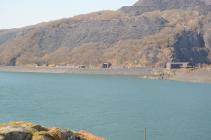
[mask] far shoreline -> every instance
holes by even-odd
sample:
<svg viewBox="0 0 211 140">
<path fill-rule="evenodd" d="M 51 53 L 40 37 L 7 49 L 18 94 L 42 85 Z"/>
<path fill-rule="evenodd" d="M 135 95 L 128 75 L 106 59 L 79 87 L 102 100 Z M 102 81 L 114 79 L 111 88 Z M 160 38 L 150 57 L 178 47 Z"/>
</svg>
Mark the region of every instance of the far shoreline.
<svg viewBox="0 0 211 140">
<path fill-rule="evenodd" d="M 85 75 L 100 75 L 121 76 L 131 76 L 144 79 L 155 80 L 163 80 L 178 81 L 185 82 L 211 84 L 211 68 L 201 68 L 195 69 L 189 70 L 191 69 L 186 69 L 168 70 L 164 68 L 111 68 L 107 69 L 99 68 L 88 69 L 88 68 L 83 69 L 79 68 L 59 67 L 51 67 L 43 66 L 37 67 L 17 66 L 0 66 L 0 72 L 4 72 L 33 73 L 39 73 L 60 74 L 76 74 L 80 75 L 84 74 Z"/>
</svg>

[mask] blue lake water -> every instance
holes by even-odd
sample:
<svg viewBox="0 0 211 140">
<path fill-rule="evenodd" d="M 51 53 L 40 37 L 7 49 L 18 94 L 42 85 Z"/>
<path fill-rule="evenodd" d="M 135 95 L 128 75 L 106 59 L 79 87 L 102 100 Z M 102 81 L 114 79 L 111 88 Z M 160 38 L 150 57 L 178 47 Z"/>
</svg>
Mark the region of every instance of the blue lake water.
<svg viewBox="0 0 211 140">
<path fill-rule="evenodd" d="M 77 130 L 87 130 L 111 140 L 143 140 L 143 130 L 147 127 L 149 140 L 211 140 L 211 84 L 197 84 L 181 82 L 167 81 L 161 81 L 145 80 L 133 77 L 81 75 L 55 74 L 21 73 L 12 73 L 0 72 L 0 122 L 17 121 L 29 121 L 45 125 L 50 127 L 55 126 L 65 128 L 71 128 Z"/>
</svg>

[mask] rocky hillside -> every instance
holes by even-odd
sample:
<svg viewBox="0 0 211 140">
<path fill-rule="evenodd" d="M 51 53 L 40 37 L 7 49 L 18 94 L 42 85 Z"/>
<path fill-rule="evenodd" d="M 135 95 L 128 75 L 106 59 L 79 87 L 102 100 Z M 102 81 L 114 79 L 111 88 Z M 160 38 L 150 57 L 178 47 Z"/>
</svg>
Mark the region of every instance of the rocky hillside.
<svg viewBox="0 0 211 140">
<path fill-rule="evenodd" d="M 123 7 L 116 11 L 103 11 L 77 16 L 71 18 L 54 21 L 18 29 L 0 30 L 0 65 L 65 65 L 74 66 L 83 65 L 96 67 L 105 62 L 110 62 L 115 67 L 144 67 L 148 66 L 159 67 L 164 67 L 168 61 L 200 63 L 211 63 L 211 0 L 140 0 L 132 6 Z"/>
<path fill-rule="evenodd" d="M 66 129 L 54 128 L 47 128 L 40 125 L 36 125 L 28 122 L 12 122 L 10 123 L 4 124 L 0 124 L 0 140 L 104 140 L 104 139 L 93 135 L 90 133 L 84 131 L 76 132 L 71 131 Z"/>
</svg>

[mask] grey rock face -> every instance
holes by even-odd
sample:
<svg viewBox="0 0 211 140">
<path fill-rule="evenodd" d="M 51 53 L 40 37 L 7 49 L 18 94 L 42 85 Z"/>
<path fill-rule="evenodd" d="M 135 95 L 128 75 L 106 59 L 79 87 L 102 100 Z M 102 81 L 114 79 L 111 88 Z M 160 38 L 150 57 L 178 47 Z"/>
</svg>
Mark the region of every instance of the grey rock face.
<svg viewBox="0 0 211 140">
<path fill-rule="evenodd" d="M 140 0 L 132 6 L 129 6 L 121 8 L 120 11 L 122 11 L 131 15 L 139 15 L 145 12 L 151 12 L 149 11 L 159 10 L 164 11 L 162 10 L 177 9 L 188 9 L 197 10 L 201 12 L 202 13 L 207 14 L 207 11 L 211 11 L 210 0 L 174 0 Z"/>
<path fill-rule="evenodd" d="M 82 44 L 86 43 L 93 42 L 100 45 L 101 46 L 110 46 L 110 45 L 118 40 L 125 39 L 139 39 L 147 35 L 154 34 L 152 33 L 158 32 L 158 28 L 165 25 L 166 23 L 165 19 L 159 18 L 150 18 L 152 19 L 141 17 L 137 17 L 139 18 L 133 18 L 126 20 L 117 19 L 105 21 L 104 20 L 94 21 L 83 21 L 79 22 L 75 25 L 71 23 L 68 25 L 71 27 L 67 27 L 61 28 L 63 27 L 53 28 L 47 28 L 45 27 L 37 32 L 35 36 L 36 36 L 38 40 L 38 44 L 41 49 L 51 49 L 61 47 L 67 47 L 72 48 L 80 46 Z"/>
<path fill-rule="evenodd" d="M 198 63 L 209 63 L 210 61 L 208 58 L 208 51 L 206 47 L 205 48 L 205 43 L 202 35 L 197 33 L 191 32 L 183 32 L 182 35 L 178 36 L 176 42 L 173 47 L 174 47 L 175 51 L 174 57 L 174 61 L 179 62 L 177 61 L 187 62 L 191 62 L 195 64 Z"/>
<path fill-rule="evenodd" d="M 188 7 L 192 7 L 204 5 L 206 4 L 205 1 L 201 0 L 140 0 L 133 6 L 150 6 L 157 7 L 162 10 L 163 9 L 178 9 Z"/>
</svg>

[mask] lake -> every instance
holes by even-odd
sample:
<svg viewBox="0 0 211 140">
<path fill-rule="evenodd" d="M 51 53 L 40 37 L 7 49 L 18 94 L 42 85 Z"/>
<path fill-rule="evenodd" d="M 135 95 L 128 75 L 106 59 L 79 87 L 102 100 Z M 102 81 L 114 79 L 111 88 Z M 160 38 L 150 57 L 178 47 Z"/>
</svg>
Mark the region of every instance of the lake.
<svg viewBox="0 0 211 140">
<path fill-rule="evenodd" d="M 211 140 L 211 84 L 198 84 L 172 81 L 144 80 L 136 77 L 118 76 L 84 75 L 58 74 L 24 73 L 14 73 L 0 72 L 0 122 L 17 121 L 29 121 L 51 127 L 53 126 L 65 128 L 70 128 L 76 130 L 87 130 L 97 135 L 102 136 L 110 140 L 143 140 L 144 127 L 148 129 L 148 140 Z"/>
</svg>

